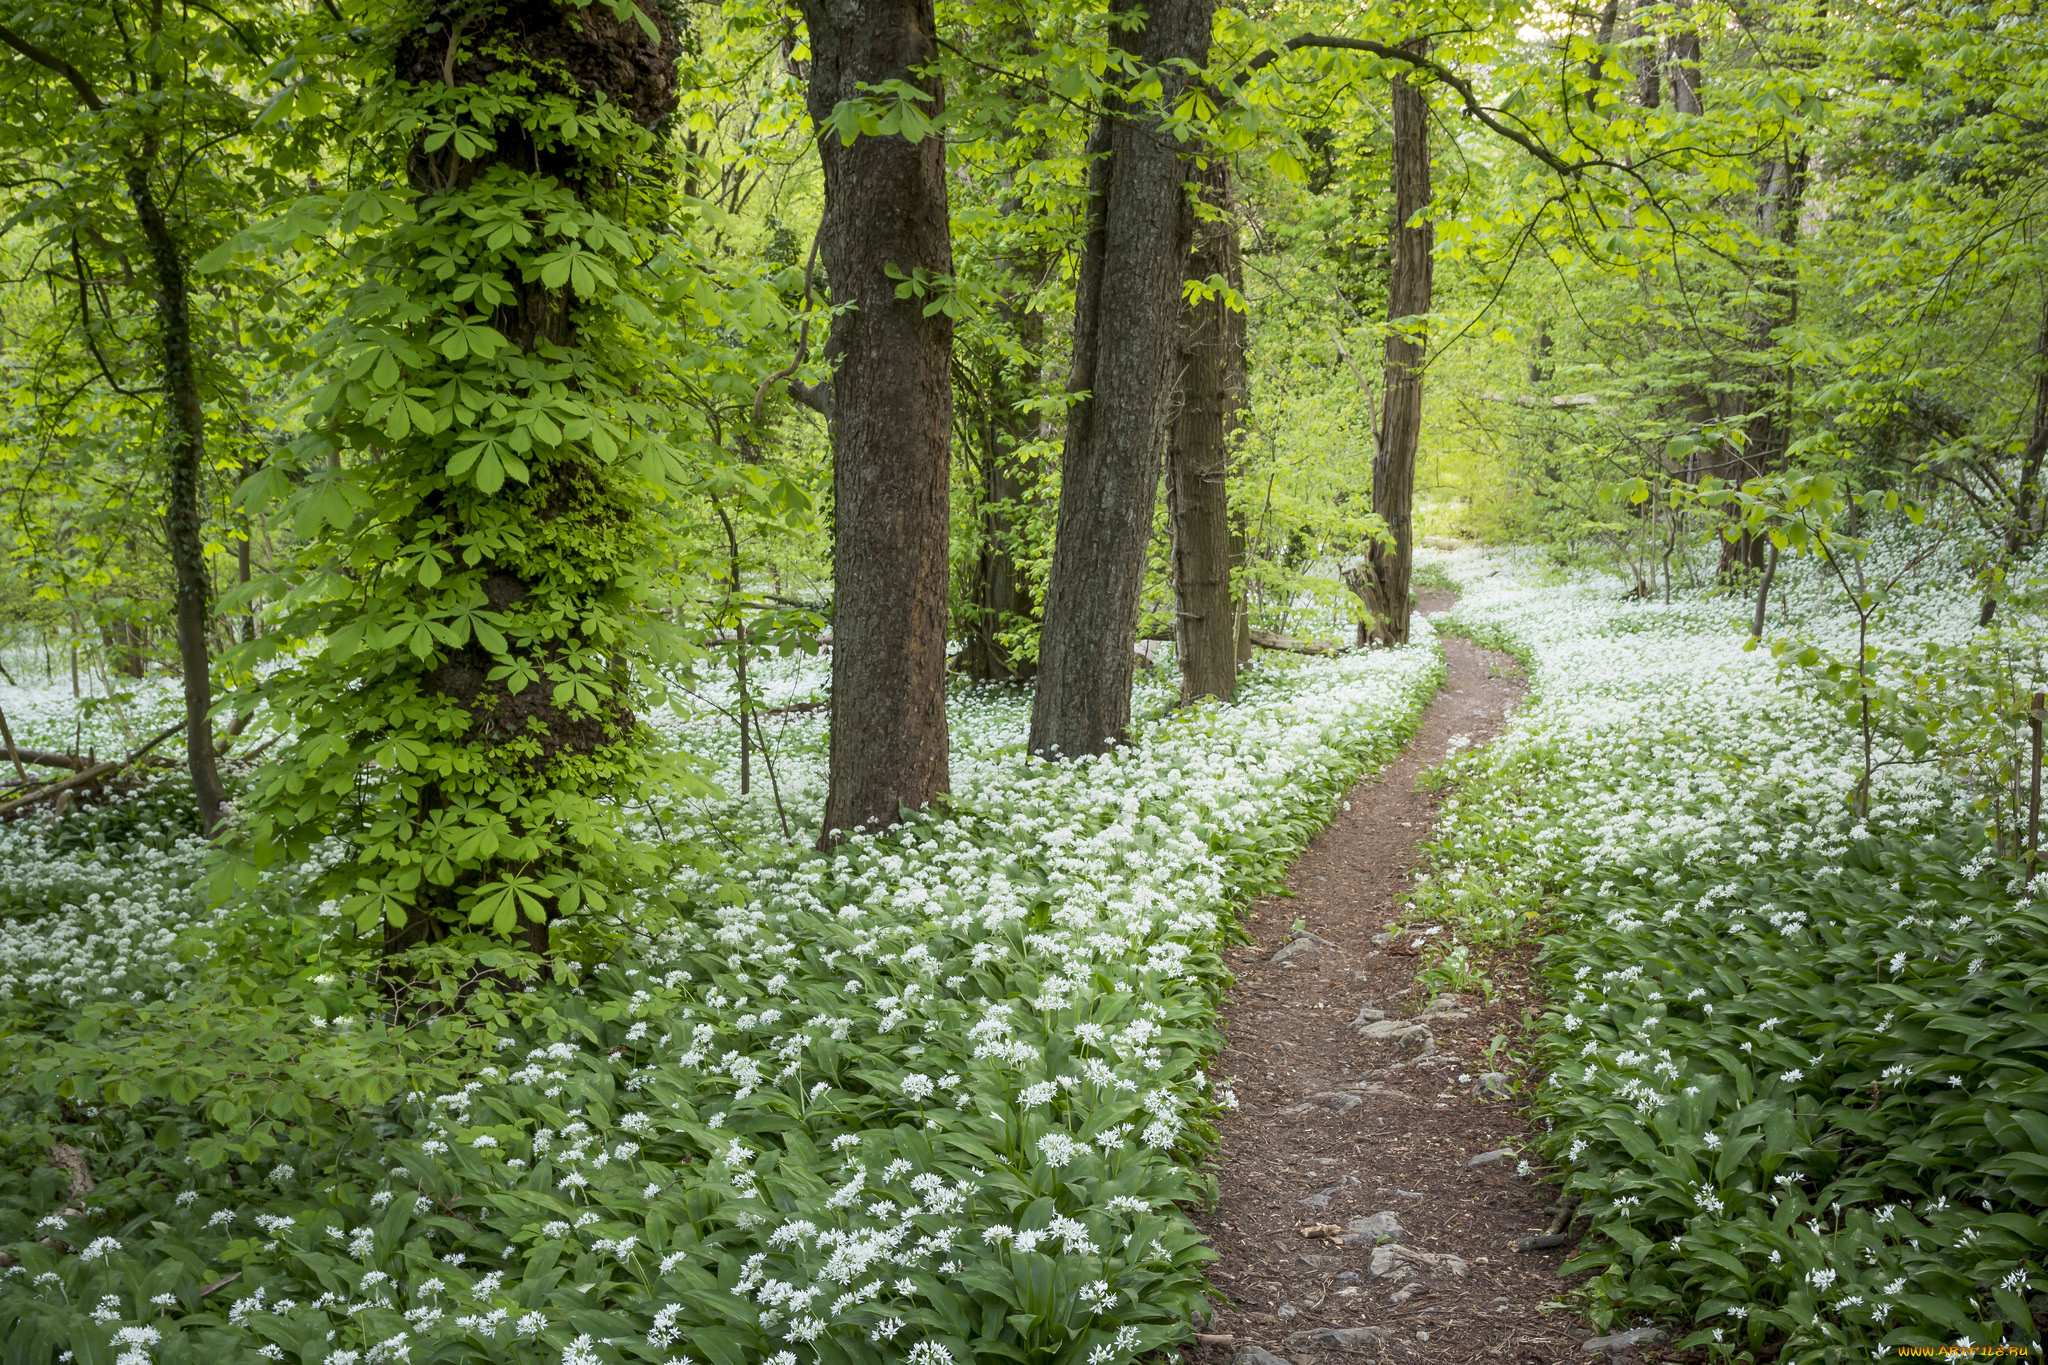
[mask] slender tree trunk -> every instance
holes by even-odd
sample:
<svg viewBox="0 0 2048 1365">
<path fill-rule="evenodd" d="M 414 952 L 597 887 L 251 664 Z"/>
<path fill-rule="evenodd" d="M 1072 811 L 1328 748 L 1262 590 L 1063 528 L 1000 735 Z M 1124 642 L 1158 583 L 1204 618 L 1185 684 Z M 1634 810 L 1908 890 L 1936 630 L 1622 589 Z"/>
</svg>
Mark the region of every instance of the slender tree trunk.
<svg viewBox="0 0 2048 1365">
<path fill-rule="evenodd" d="M 2002 561 L 1993 567 L 2001 580 L 2004 572 L 2028 554 L 2041 538 L 2041 486 L 2044 457 L 2048 457 L 2048 303 L 2044 303 L 2044 313 L 2034 352 L 2035 376 L 2035 399 L 2032 433 L 2021 455 L 2020 475 L 2012 508 L 2007 514 Z M 1998 599 L 1994 592 L 1987 592 L 1981 602 L 1979 627 L 1989 627 L 1995 616 Z"/>
<path fill-rule="evenodd" d="M 1664 73 L 1672 110 L 1678 114 L 1698 115 L 1703 112 L 1704 77 L 1701 69 L 1702 43 L 1690 0 L 1678 0 L 1673 15 L 1674 30 L 1667 37 Z"/>
<path fill-rule="evenodd" d="M 203 550 L 204 525 L 199 500 L 205 448 L 205 421 L 190 327 L 188 276 L 182 250 L 157 202 L 145 170 L 139 164 L 126 171 L 127 188 L 149 252 L 156 287 L 157 317 L 165 393 L 166 533 L 175 575 L 174 617 L 186 715 L 187 756 L 203 832 L 213 834 L 226 796 L 217 769 L 211 722 L 210 662 L 206 635 L 213 589 Z"/>
<path fill-rule="evenodd" d="M 1069 410 L 1054 553 L 1050 571 L 1029 743 L 1032 752 L 1075 756 L 1104 752 L 1127 736 L 1136 626 L 1171 404 L 1180 296 L 1194 219 L 1181 186 L 1188 172 L 1180 147 L 1152 109 L 1112 100 L 1091 138 L 1088 225 L 1077 289 L 1072 389 L 1089 394 Z M 1119 29 L 1117 41 L 1160 73 L 1162 106 L 1171 106 L 1185 86 L 1185 73 L 1168 62 L 1206 63 L 1213 18 L 1213 0 L 1152 0 L 1141 30 Z M 1127 17 L 1138 10 L 1134 0 L 1115 0 L 1111 13 Z"/>
<path fill-rule="evenodd" d="M 1777 245 L 1777 256 L 1764 260 L 1759 278 L 1758 303 L 1750 312 L 1748 344 L 1756 358 L 1755 381 L 1748 394 L 1729 394 L 1729 401 L 1746 404 L 1749 412 L 1744 447 L 1732 456 L 1731 479 L 1738 484 L 1763 476 L 1782 466 L 1789 443 L 1789 392 L 1792 376 L 1789 367 L 1770 363 L 1775 331 L 1797 319 L 1798 288 L 1794 255 L 1808 174 L 1809 153 L 1803 148 L 1792 148 L 1771 165 L 1758 201 L 1759 236 Z M 1719 571 L 1723 579 L 1764 568 L 1767 537 L 1746 530 L 1722 542 Z"/>
<path fill-rule="evenodd" d="M 1657 109 L 1661 101 L 1660 65 L 1654 39 L 1650 37 L 1643 20 L 1644 12 L 1652 8 L 1650 0 L 1633 0 L 1627 35 L 1634 47 L 1634 99 L 1640 108 Z"/>
<path fill-rule="evenodd" d="M 835 319 L 827 350 L 838 362 L 832 381 L 834 611 L 829 782 L 821 844 L 856 828 L 893 826 L 903 808 L 919 808 L 950 789 L 945 707 L 952 327 L 942 312 L 926 317 L 921 300 L 899 300 L 887 270 L 952 272 L 943 142 L 937 135 L 913 144 L 899 137 L 862 137 L 847 145 L 830 133 L 819 140 L 825 201 L 819 245 L 836 304 L 853 305 Z M 812 53 L 806 101 L 815 126 L 826 128 L 836 105 L 886 81 L 904 81 L 932 96 L 927 112 L 938 112 L 942 94 L 937 78 L 919 70 L 938 54 L 933 0 L 802 0 Z"/>
<path fill-rule="evenodd" d="M 1179 398 L 1169 436 L 1167 488 L 1171 526 L 1176 645 L 1181 670 L 1183 703 L 1206 695 L 1230 701 L 1236 688 L 1238 615 L 1231 591 L 1232 533 L 1226 493 L 1233 438 L 1245 400 L 1245 318 L 1217 295 L 1184 307 L 1181 321 Z M 1225 279 L 1235 290 L 1242 282 L 1228 162 L 1214 155 L 1197 177 L 1205 203 L 1222 217 L 1198 224 L 1188 274 L 1194 280 Z"/>
<path fill-rule="evenodd" d="M 1035 603 L 1015 555 L 1018 509 L 1032 491 L 1032 472 L 1016 453 L 1034 437 L 1030 426 L 1039 419 L 1020 411 L 1020 404 L 1031 394 L 1031 374 L 1014 360 L 999 357 L 991 366 L 980 423 L 982 457 L 978 474 L 980 547 L 974 565 L 969 595 L 972 618 L 967 624 L 959 664 L 965 674 L 979 681 L 1023 681 L 1034 672 L 1029 659 L 997 638 L 1004 629 L 1035 615 Z M 1035 357 L 1043 347 L 1043 314 L 1012 302 L 1003 312 L 1003 323 L 1020 348 Z"/>
<path fill-rule="evenodd" d="M 1241 507 L 1233 506 L 1230 512 L 1230 551 L 1234 582 L 1239 585 L 1234 604 L 1235 622 L 1235 661 L 1240 670 L 1251 661 L 1253 650 L 1250 616 L 1250 590 L 1245 575 L 1249 568 L 1249 537 L 1247 520 Z"/>
<path fill-rule="evenodd" d="M 1427 103 L 1420 87 L 1402 76 L 1392 83 L 1392 168 L 1395 196 L 1392 267 L 1389 284 L 1389 333 L 1386 341 L 1383 415 L 1373 470 L 1373 507 L 1394 537 L 1391 547 L 1375 540 L 1363 561 L 1346 573 L 1346 581 L 1360 597 L 1370 619 L 1360 624 L 1359 642 L 1398 645 L 1408 641 L 1412 607 L 1413 499 L 1415 468 L 1422 422 L 1424 337 L 1414 329 L 1431 307 L 1433 271 L 1433 226 L 1412 221 L 1427 209 L 1432 198 Z M 1426 52 L 1427 39 L 1415 39 L 1407 47 L 1419 54 Z"/>
</svg>

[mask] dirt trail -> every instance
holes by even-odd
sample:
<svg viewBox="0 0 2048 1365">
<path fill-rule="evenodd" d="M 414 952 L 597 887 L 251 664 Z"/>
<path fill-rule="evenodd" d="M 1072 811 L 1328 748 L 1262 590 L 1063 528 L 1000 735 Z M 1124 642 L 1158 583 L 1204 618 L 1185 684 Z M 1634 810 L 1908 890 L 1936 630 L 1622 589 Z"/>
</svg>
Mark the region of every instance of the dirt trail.
<svg viewBox="0 0 2048 1365">
<path fill-rule="evenodd" d="M 1482 743 L 1497 732 L 1524 689 L 1511 658 L 1448 638 L 1448 679 L 1409 746 L 1392 765 L 1355 786 L 1343 811 L 1291 870 L 1287 885 L 1297 898 L 1271 897 L 1253 908 L 1255 948 L 1232 951 L 1238 982 L 1228 1004 L 1227 1047 L 1216 1070 L 1235 1077 L 1241 1108 L 1224 1127 L 1218 1159 L 1220 1206 L 1201 1221 L 1221 1256 L 1213 1276 L 1225 1300 L 1192 1357 L 1203 1365 L 1267 1365 L 1251 1347 L 1306 1365 L 1384 1359 L 1444 1363 L 1587 1361 L 1579 1317 L 1571 1310 L 1542 1308 L 1559 1294 L 1560 1250 L 1518 1252 L 1514 1243 L 1547 1230 L 1547 1188 L 1517 1173 L 1517 1155 L 1478 1156 L 1527 1145 L 1520 1097 L 1482 1098 L 1475 1089 L 1496 1067 L 1485 1050 L 1496 1034 L 1518 1040 L 1528 984 L 1516 968 L 1492 1004 L 1468 996 L 1421 1019 L 1428 1035 L 1410 1031 L 1427 995 L 1414 981 L 1415 959 L 1385 937 L 1441 798 L 1415 789 L 1418 774 L 1442 761 L 1455 736 Z M 1425 594 L 1424 611 L 1447 608 L 1450 594 Z M 1289 939 L 1298 918 L 1313 939 Z"/>
</svg>

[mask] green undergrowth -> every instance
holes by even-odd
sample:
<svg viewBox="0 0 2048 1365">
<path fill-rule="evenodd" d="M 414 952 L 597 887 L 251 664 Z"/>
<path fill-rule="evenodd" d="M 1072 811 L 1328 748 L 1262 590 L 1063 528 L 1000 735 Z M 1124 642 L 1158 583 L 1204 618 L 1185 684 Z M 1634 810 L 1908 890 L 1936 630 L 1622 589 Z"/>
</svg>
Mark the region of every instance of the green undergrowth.
<svg viewBox="0 0 2048 1365">
<path fill-rule="evenodd" d="M 1825 715 L 1741 649 L 1711 603 L 1676 609 L 1581 597 L 1538 610 L 1532 598 L 1502 589 L 1460 607 L 1462 633 L 1527 660 L 1537 683 L 1520 719 L 1493 749 L 1454 758 L 1443 771 L 1455 783 L 1413 911 L 1431 929 L 1424 978 L 1441 987 L 1472 986 L 1496 950 L 1540 933 L 1539 983 L 1551 1000 L 1539 1026 L 1538 1148 L 1586 1221 L 1566 1271 L 1592 1271 L 1581 1292 L 1598 1327 L 1665 1324 L 1675 1347 L 1731 1360 L 1828 1360 L 1921 1347 L 2034 1343 L 2048 1222 L 2048 921 L 2019 864 L 1994 858 L 1970 813 L 1930 770 L 1906 770 L 1880 783 L 1867 821 L 1848 812 L 1853 781 Z"/>
<path fill-rule="evenodd" d="M 1221 1046 L 1222 949 L 1247 901 L 1272 890 L 1361 770 L 1395 754 L 1443 677 L 1440 651 L 1429 641 L 1405 650 L 1268 670 L 1237 707 L 1195 707 L 1149 724 L 1140 744 L 1106 759 L 1052 766 L 1013 755 L 1001 781 L 885 838 L 860 837 L 831 856 L 767 850 L 660 888 L 630 944 L 602 962 L 563 963 L 525 984 L 511 959 L 438 1008 L 395 1018 L 371 964 L 335 952 L 347 925 L 303 904 L 214 921 L 180 940 L 191 981 L 160 998 L 17 1001 L 8 1011 L 0 1180 L 0 1361 L 296 1361 L 324 1365 L 449 1362 L 807 1362 L 1127 1361 L 1186 1338 L 1213 1255 L 1186 1211 L 1213 1198 L 1214 1119 L 1235 1100 L 1206 1070 Z M 98 1186 L 74 1191 L 57 1144 L 82 1153 Z"/>
</svg>

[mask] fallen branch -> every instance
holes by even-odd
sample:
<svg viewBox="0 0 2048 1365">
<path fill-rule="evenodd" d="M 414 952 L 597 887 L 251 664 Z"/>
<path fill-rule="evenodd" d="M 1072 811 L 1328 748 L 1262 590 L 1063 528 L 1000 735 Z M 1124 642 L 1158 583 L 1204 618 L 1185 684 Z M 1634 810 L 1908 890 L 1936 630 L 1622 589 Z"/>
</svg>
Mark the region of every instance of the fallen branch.
<svg viewBox="0 0 2048 1365">
<path fill-rule="evenodd" d="M 160 744 L 184 728 L 184 722 L 180 721 L 162 731 L 121 760 L 96 763 L 62 780 L 29 794 L 0 804 L 0 819 L 10 818 L 20 810 L 63 795 L 133 765 L 152 751 Z"/>
<path fill-rule="evenodd" d="M 81 771 L 92 765 L 92 761 L 80 755 L 25 748 L 9 745 L 9 756 L 19 764 L 59 768 L 76 771 Z"/>
<path fill-rule="evenodd" d="M 1267 649 L 1309 655 L 1332 655 L 1339 652 L 1340 646 L 1328 641 L 1298 639 L 1254 627 L 1249 633 L 1251 641 L 1255 645 Z"/>
</svg>

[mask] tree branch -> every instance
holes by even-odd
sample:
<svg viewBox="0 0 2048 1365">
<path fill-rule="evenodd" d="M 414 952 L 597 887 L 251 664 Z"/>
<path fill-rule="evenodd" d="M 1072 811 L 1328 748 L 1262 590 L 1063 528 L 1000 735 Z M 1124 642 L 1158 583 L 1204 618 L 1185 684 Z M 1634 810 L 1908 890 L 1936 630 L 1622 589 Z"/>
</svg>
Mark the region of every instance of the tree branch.
<svg viewBox="0 0 2048 1365">
<path fill-rule="evenodd" d="M 28 60 L 53 72 L 68 82 L 88 107 L 96 112 L 103 111 L 104 105 L 90 83 L 71 63 L 30 43 L 5 26 L 0 24 L 0 42 Z"/>
<path fill-rule="evenodd" d="M 1328 35 L 1306 34 L 1288 40 L 1282 47 L 1268 50 L 1246 64 L 1244 74 L 1254 73 L 1290 52 L 1313 49 L 1360 52 L 1403 63 L 1428 72 L 1459 94 L 1465 111 L 1494 132 L 1513 141 L 1559 174 L 1577 177 L 1587 166 L 1605 164 L 1601 161 L 1567 162 L 1525 133 L 1500 121 L 1478 98 L 1470 82 L 1432 58 L 1373 40 Z"/>
</svg>

